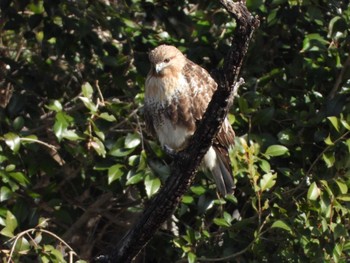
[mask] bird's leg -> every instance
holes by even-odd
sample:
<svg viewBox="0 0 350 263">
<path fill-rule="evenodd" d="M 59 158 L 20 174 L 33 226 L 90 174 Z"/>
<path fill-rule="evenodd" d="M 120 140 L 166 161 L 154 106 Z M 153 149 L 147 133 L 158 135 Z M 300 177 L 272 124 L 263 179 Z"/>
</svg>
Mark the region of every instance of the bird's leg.
<svg viewBox="0 0 350 263">
<path fill-rule="evenodd" d="M 163 149 L 166 154 L 173 158 L 175 158 L 178 154 L 178 152 L 169 146 L 165 144 L 164 143 Z"/>
</svg>

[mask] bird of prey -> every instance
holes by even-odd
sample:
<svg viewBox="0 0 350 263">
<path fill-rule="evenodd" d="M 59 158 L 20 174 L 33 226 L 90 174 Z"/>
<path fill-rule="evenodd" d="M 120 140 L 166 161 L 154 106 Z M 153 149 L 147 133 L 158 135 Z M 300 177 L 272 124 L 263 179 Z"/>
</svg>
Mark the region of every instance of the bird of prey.
<svg viewBox="0 0 350 263">
<path fill-rule="evenodd" d="M 145 91 L 144 112 L 146 128 L 151 134 L 157 138 L 163 147 L 169 147 L 174 150 L 178 151 L 184 148 L 189 138 L 194 132 L 196 128 L 196 122 L 201 119 L 214 93 L 217 88 L 217 84 L 206 70 L 185 57 L 183 53 L 174 46 L 166 45 L 160 45 L 149 53 L 149 58 L 151 65 L 145 84 Z M 201 167 L 210 170 L 212 174 L 218 190 L 221 195 L 231 194 L 234 189 L 234 183 L 231 165 L 228 153 L 228 148 L 234 144 L 234 138 L 235 134 L 227 118 L 226 118 L 212 145 L 204 156 Z"/>
</svg>

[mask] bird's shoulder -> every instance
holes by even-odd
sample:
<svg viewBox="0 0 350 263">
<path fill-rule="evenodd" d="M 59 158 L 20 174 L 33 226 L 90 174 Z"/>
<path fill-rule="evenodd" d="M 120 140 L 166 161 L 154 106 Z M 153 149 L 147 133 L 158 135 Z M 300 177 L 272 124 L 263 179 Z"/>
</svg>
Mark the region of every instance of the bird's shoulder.
<svg viewBox="0 0 350 263">
<path fill-rule="evenodd" d="M 188 59 L 187 60 L 182 72 L 184 76 L 187 81 L 190 88 L 194 93 L 207 93 L 211 96 L 217 88 L 217 84 L 213 78 L 211 76 L 207 70 L 195 63 Z"/>
</svg>

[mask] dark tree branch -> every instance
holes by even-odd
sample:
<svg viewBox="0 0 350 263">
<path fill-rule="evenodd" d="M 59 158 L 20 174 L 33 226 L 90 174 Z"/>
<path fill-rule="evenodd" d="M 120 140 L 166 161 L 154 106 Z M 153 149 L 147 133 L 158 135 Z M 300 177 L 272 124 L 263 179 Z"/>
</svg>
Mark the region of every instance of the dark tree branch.
<svg viewBox="0 0 350 263">
<path fill-rule="evenodd" d="M 245 1 L 234 2 L 231 0 L 219 0 L 222 4 L 235 19 L 237 24 L 231 47 L 225 59 L 224 68 L 215 74 L 215 78 L 219 86 L 207 108 L 202 120 L 199 124 L 195 133 L 190 140 L 187 148 L 175 155 L 174 162 L 170 176 L 163 187 L 146 208 L 138 221 L 120 241 L 109 255 L 103 255 L 96 258 L 95 262 L 108 262 L 129 263 L 136 256 L 149 241 L 157 230 L 172 214 L 179 203 L 183 195 L 188 189 L 195 177 L 197 169 L 200 164 L 203 157 L 211 145 L 213 140 L 220 128 L 222 123 L 226 116 L 232 95 L 244 81 L 242 79 L 238 81 L 239 72 L 245 55 L 247 51 L 249 42 L 255 29 L 259 26 L 259 20 L 250 14 L 245 5 Z"/>
</svg>

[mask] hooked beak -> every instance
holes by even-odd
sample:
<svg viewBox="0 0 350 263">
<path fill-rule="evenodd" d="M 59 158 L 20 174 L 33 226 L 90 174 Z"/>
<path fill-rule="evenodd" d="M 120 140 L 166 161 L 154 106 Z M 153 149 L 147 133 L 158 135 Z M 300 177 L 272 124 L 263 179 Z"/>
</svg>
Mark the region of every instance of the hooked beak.
<svg viewBox="0 0 350 263">
<path fill-rule="evenodd" d="M 162 63 L 157 64 L 155 66 L 155 70 L 157 74 L 161 74 L 160 73 L 162 70 L 164 66 L 164 64 Z"/>
</svg>

